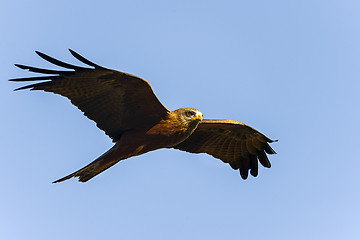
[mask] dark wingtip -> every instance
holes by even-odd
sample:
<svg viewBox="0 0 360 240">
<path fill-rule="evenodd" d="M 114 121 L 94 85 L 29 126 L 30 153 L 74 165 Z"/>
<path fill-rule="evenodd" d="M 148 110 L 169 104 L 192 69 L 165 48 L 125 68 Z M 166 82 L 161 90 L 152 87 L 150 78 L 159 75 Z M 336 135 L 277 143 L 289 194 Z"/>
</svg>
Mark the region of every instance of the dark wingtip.
<svg viewBox="0 0 360 240">
<path fill-rule="evenodd" d="M 94 176 L 87 176 L 89 175 L 83 176 L 81 176 L 77 174 L 77 172 L 76 172 L 74 173 L 73 173 L 57 180 L 56 180 L 51 183 L 57 183 L 62 182 L 68 180 L 72 178 L 78 178 L 79 183 L 80 182 L 84 182 L 83 183 L 87 181 L 93 177 Z"/>
<path fill-rule="evenodd" d="M 50 55 L 47 55 L 38 51 L 35 51 L 37 55 L 38 55 L 43 59 L 55 65 L 65 68 L 76 70 L 78 71 L 87 70 L 88 68 L 81 67 L 79 66 L 75 66 L 75 65 L 64 62 L 49 56 Z"/>
<path fill-rule="evenodd" d="M 75 176 L 71 175 L 73 174 L 69 175 L 54 181 L 51 183 L 57 183 L 62 182 L 71 178 Z"/>
<path fill-rule="evenodd" d="M 264 145 L 264 149 L 266 153 L 271 154 L 276 154 L 275 150 L 272 148 L 271 147 L 268 143 L 265 143 Z"/>
<path fill-rule="evenodd" d="M 258 170 L 256 169 L 257 170 L 253 169 L 250 169 L 250 173 L 253 177 L 257 177 L 258 175 Z"/>
<path fill-rule="evenodd" d="M 22 87 L 14 89 L 14 91 L 22 90 L 30 88 L 29 86 L 25 86 L 23 87 Z"/>
<path fill-rule="evenodd" d="M 49 59 L 49 56 L 39 51 L 35 50 L 35 53 L 42 58 L 46 60 L 47 60 L 48 57 Z"/>
<path fill-rule="evenodd" d="M 14 91 L 22 90 L 27 89 L 34 90 L 34 86 L 35 87 L 40 84 L 30 84 L 32 85 L 28 85 L 18 88 L 14 89 Z"/>
<path fill-rule="evenodd" d="M 101 66 L 96 64 L 85 58 L 73 50 L 69 48 L 70 49 L 68 49 L 72 56 L 73 56 L 80 61 L 83 62 L 83 63 L 96 68 L 99 69 L 105 69 L 105 68 Z"/>
<path fill-rule="evenodd" d="M 257 156 L 259 161 L 263 167 L 270 168 L 271 166 L 271 164 L 265 152 L 263 151 L 259 152 L 258 151 L 258 156 Z M 267 149 L 264 150 L 268 153 L 269 149 L 268 148 L 268 152 Z"/>
<path fill-rule="evenodd" d="M 80 54 L 73 50 L 69 48 L 68 47 L 69 52 L 74 56 L 74 55 L 79 56 L 83 57 L 80 55 Z"/>
<path fill-rule="evenodd" d="M 273 140 L 265 136 L 267 142 L 271 143 L 276 142 L 278 142 L 277 138 L 276 140 Z"/>
<path fill-rule="evenodd" d="M 248 169 L 241 169 L 240 167 L 239 171 L 240 175 L 243 180 L 246 180 L 248 177 Z"/>
<path fill-rule="evenodd" d="M 23 65 L 19 64 L 14 64 L 15 66 L 19 68 L 24 70 L 28 69 L 28 66 Z"/>
</svg>

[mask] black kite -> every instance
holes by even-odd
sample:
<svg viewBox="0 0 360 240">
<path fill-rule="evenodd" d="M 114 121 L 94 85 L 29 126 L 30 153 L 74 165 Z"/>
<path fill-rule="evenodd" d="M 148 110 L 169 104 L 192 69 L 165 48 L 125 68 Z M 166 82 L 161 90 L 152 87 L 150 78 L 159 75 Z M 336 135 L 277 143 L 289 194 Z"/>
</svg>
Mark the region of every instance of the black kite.
<svg viewBox="0 0 360 240">
<path fill-rule="evenodd" d="M 84 58 L 70 49 L 71 54 L 77 59 L 92 68 L 77 66 L 60 61 L 42 53 L 35 51 L 40 57 L 56 65 L 71 70 L 67 71 L 51 70 L 15 64 L 19 68 L 50 75 L 25 78 L 10 79 L 10 81 L 43 81 L 16 89 L 42 90 L 48 92 L 52 92 L 66 97 L 90 119 L 95 121 L 98 127 L 104 131 L 115 143 L 113 147 L 87 166 L 54 182 L 60 182 L 73 177 L 78 177 L 80 182 L 85 182 L 120 161 L 138 155 L 161 148 L 174 148 L 193 153 L 207 153 L 229 164 L 234 169 L 239 169 L 241 177 L 245 180 L 248 176 L 248 170 L 255 178 L 258 174 L 258 160 L 263 166 L 268 168 L 271 166 L 266 154 L 276 154 L 269 144 L 274 141 L 254 129 L 240 122 L 232 120 L 212 120 L 202 119 L 202 114 L 199 110 L 192 108 L 181 108 L 174 111 L 170 111 L 162 105 L 153 92 L 148 82 L 136 76 L 102 67 Z"/>
</svg>

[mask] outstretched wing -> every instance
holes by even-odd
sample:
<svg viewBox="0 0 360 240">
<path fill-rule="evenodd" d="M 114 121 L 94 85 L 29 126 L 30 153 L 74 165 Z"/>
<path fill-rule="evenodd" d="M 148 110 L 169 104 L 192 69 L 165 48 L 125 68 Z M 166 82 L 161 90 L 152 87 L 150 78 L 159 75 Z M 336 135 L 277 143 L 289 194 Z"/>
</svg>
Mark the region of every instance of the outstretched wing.
<svg viewBox="0 0 360 240">
<path fill-rule="evenodd" d="M 173 148 L 193 153 L 207 153 L 229 164 L 234 170 L 239 169 L 241 177 L 245 180 L 248 176 L 248 169 L 255 178 L 258 174 L 258 159 L 264 167 L 270 168 L 270 163 L 267 157 L 266 153 L 271 154 L 275 154 L 275 152 L 267 143 L 275 142 L 249 126 L 234 120 L 210 120 L 204 119 L 199 125 L 192 135 L 183 142 L 173 147 Z"/>
<path fill-rule="evenodd" d="M 40 52 L 36 52 L 40 57 L 56 65 L 70 70 L 64 71 L 43 69 L 23 65 L 15 64 L 19 68 L 28 70 L 32 72 L 47 74 L 52 75 L 24 78 L 10 79 L 10 81 L 40 81 L 42 82 L 29 85 L 16 89 L 17 90 L 25 89 L 36 90 L 41 90 L 58 94 L 66 97 L 76 106 L 90 119 L 95 121 L 98 127 L 102 130 L 116 142 L 125 130 L 134 129 L 153 126 L 167 115 L 169 111 L 162 105 L 153 92 L 149 83 L 145 80 L 132 75 L 102 67 L 86 59 L 75 52 L 69 49 L 71 54 L 80 61 L 90 66 L 86 68 L 69 64 L 55 59 Z"/>
</svg>

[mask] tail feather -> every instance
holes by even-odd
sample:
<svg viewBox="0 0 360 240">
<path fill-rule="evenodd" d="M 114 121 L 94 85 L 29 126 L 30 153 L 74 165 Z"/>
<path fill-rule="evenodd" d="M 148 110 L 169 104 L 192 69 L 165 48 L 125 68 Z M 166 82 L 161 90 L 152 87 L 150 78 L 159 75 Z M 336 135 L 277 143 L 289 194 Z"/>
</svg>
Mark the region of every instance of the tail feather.
<svg viewBox="0 0 360 240">
<path fill-rule="evenodd" d="M 104 171 L 118 162 L 123 159 L 117 154 L 113 154 L 117 151 L 115 151 L 115 145 L 114 147 L 110 149 L 98 158 L 86 166 L 75 172 L 57 180 L 52 183 L 56 183 L 64 181 L 69 179 L 73 177 L 78 177 L 79 182 L 85 182 Z"/>
</svg>

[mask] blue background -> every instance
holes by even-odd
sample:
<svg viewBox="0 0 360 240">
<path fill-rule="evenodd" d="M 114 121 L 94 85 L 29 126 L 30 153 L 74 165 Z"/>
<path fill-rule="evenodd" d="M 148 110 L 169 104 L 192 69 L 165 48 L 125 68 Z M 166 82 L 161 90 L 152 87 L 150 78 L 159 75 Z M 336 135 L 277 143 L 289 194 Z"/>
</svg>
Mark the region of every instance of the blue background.
<svg viewBox="0 0 360 240">
<path fill-rule="evenodd" d="M 248 1 L 16 1 L 4 0 L 0 9 L 1 34 L 0 43 L 0 107 L 1 111 L 0 140 L 1 157 L 0 180 L 0 239 L 360 239 L 359 175 L 360 159 L 356 151 L 359 147 L 360 27 L 360 2 L 354 0 Z M 65 98 L 42 92 L 12 92 L 15 87 L 23 86 L 6 79 L 35 75 L 13 67 L 14 62 L 41 67 L 53 67 L 36 56 L 35 49 L 65 61 L 77 63 L 68 52 L 69 47 L 100 65 L 134 74 L 148 80 L 159 99 L 171 110 L 181 107 L 194 107 L 202 111 L 205 118 L 225 118 L 238 120 L 254 127 L 271 138 L 281 140 L 271 145 L 279 154 L 270 156 L 272 169 L 259 168 L 259 177 L 243 181 L 238 173 L 220 161 L 204 154 L 191 154 L 175 150 L 159 150 L 121 162 L 85 184 L 72 180 L 57 185 L 51 182 L 82 167 L 96 158 L 112 146 L 111 140 Z"/>
</svg>

